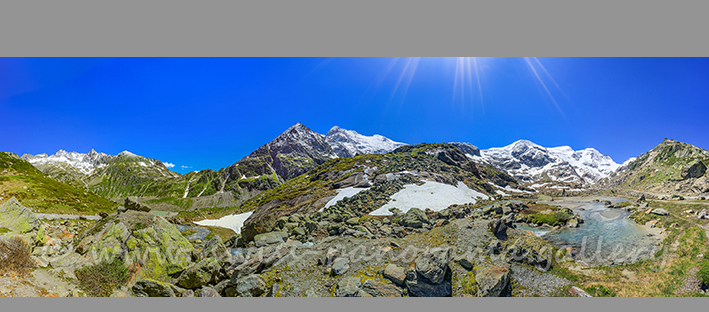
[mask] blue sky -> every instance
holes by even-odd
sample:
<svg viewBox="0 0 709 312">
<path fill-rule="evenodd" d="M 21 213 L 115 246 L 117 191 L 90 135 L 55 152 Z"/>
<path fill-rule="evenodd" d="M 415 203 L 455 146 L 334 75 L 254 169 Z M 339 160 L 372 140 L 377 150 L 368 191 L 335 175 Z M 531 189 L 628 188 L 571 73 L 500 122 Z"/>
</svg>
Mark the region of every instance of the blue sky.
<svg viewBox="0 0 709 312">
<path fill-rule="evenodd" d="M 397 141 L 413 144 L 427 142 L 469 142 L 481 148 L 500 147 L 524 138 L 547 147 L 567 145 L 577 150 L 592 147 L 610 156 L 618 163 L 649 150 L 667 137 L 709 149 L 709 58 L 290 58 L 0 58 L 0 150 L 20 154 L 53 153 L 60 149 L 87 153 L 91 149 L 115 155 L 123 150 L 175 164 L 174 171 L 184 173 L 205 168 L 218 169 L 234 163 L 299 121 L 322 135 L 335 125 L 367 135 L 380 134 Z"/>
</svg>

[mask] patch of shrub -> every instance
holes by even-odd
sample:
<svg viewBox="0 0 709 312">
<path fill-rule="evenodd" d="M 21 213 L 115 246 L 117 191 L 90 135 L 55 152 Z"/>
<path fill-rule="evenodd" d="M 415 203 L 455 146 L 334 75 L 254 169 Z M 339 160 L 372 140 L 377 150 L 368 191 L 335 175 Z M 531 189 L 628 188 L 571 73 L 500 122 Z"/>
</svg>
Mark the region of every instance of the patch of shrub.
<svg viewBox="0 0 709 312">
<path fill-rule="evenodd" d="M 95 297 L 106 297 L 110 296 L 115 288 L 125 285 L 129 279 L 129 274 L 128 270 L 120 259 L 116 258 L 112 262 L 104 261 L 97 264 L 84 267 L 75 271 L 81 289 L 85 291 L 89 295 Z"/>
<path fill-rule="evenodd" d="M 35 267 L 36 263 L 31 257 L 31 247 L 27 241 L 21 237 L 15 236 L 8 239 L 0 240 L 0 273 L 16 272 L 20 274 L 27 274 Z"/>
</svg>

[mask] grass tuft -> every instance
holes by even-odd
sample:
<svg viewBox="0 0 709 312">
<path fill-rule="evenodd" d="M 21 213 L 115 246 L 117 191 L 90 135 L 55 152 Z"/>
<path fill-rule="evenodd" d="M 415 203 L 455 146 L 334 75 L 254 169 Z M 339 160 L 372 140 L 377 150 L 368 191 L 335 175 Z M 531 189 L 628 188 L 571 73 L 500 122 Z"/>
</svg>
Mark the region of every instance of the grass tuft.
<svg viewBox="0 0 709 312">
<path fill-rule="evenodd" d="M 31 257 L 31 248 L 28 242 L 23 237 L 15 236 L 8 239 L 0 240 L 0 273 L 16 272 L 22 275 L 29 273 L 35 266 L 35 262 Z"/>
<path fill-rule="evenodd" d="M 75 273 L 79 282 L 79 286 L 89 295 L 95 297 L 106 297 L 110 296 L 115 288 L 125 285 L 129 278 L 128 270 L 120 259 L 116 258 L 112 262 L 104 261 L 94 265 L 88 266 L 78 269 Z"/>
</svg>

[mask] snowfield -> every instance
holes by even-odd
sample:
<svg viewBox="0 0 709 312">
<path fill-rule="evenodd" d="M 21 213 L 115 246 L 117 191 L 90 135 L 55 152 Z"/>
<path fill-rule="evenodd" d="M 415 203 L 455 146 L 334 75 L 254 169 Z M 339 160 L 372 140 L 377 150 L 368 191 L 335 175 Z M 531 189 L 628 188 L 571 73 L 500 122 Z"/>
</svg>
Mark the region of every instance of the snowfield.
<svg viewBox="0 0 709 312">
<path fill-rule="evenodd" d="M 469 188 L 463 182 L 458 182 L 457 187 L 446 184 L 430 181 L 426 181 L 424 185 L 409 184 L 404 186 L 404 189 L 391 196 L 391 200 L 384 206 L 368 214 L 371 215 L 387 216 L 393 214 L 388 210 L 391 208 L 397 208 L 403 212 L 406 212 L 412 208 L 418 208 L 424 210 L 428 208 L 434 211 L 440 211 L 454 204 L 476 203 L 479 198 L 488 199 L 487 195 L 473 190 Z"/>
<path fill-rule="evenodd" d="M 208 219 L 200 221 L 195 221 L 194 223 L 201 226 L 213 226 L 231 229 L 238 234 L 240 233 L 240 228 L 243 226 L 244 222 L 253 212 L 246 212 L 246 213 L 231 215 L 226 216 L 219 219 Z"/>
<path fill-rule="evenodd" d="M 370 188 L 361 188 L 347 187 L 349 188 L 340 189 L 336 190 L 337 194 L 334 198 L 327 202 L 325 206 L 318 211 L 322 212 L 325 209 L 336 204 L 336 203 L 345 198 L 347 198 L 353 196 L 358 193 L 365 190 L 367 190 Z"/>
</svg>

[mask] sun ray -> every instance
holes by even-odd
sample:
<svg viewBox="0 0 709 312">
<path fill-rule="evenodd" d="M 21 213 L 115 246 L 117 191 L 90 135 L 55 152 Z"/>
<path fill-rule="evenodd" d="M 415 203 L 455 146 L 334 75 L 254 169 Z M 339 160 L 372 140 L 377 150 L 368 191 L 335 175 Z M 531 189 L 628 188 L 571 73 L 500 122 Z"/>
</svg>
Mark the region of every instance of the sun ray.
<svg viewBox="0 0 709 312">
<path fill-rule="evenodd" d="M 476 57 L 473 57 L 473 62 L 475 70 L 476 78 L 478 88 L 479 98 L 480 96 L 481 106 L 484 114 L 484 104 L 482 91 L 479 73 L 479 70 Z"/>
<path fill-rule="evenodd" d="M 558 84 L 552 76 L 547 70 L 543 64 L 539 61 L 537 57 L 532 57 L 540 67 L 546 74 L 549 79 L 553 82 L 558 89 L 564 96 L 568 100 L 569 98 L 563 90 Z"/>
<path fill-rule="evenodd" d="M 390 98 L 390 102 L 392 100 L 401 85 L 401 84 L 406 76 L 406 80 L 404 84 L 404 90 L 403 97 L 405 97 L 409 87 L 411 80 L 412 80 L 419 62 L 419 58 L 409 58 L 407 61 L 405 66 L 400 75 Z"/>
<path fill-rule="evenodd" d="M 545 84 L 529 59 L 529 57 L 524 57 L 524 58 L 528 65 L 530 69 L 533 73 L 544 89 L 552 101 L 558 111 L 559 111 L 563 118 L 566 118 L 564 113 L 559 105 Z"/>
</svg>

